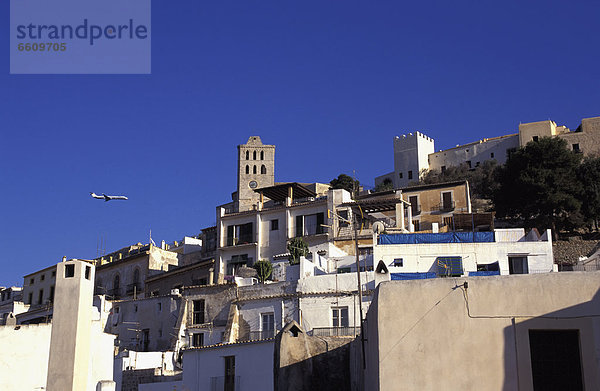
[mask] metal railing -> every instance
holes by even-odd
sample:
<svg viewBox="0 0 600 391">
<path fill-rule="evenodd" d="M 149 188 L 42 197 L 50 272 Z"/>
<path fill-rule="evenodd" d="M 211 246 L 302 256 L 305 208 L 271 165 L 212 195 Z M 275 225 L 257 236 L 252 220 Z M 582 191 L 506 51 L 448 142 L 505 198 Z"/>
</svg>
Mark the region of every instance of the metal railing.
<svg viewBox="0 0 600 391">
<path fill-rule="evenodd" d="M 121 288 L 114 288 L 107 291 L 108 295 L 113 297 L 115 299 L 119 299 L 121 296 Z"/>
<path fill-rule="evenodd" d="M 141 283 L 134 283 L 132 284 L 128 284 L 126 289 L 126 293 L 127 295 L 135 293 L 138 294 L 141 292 Z"/>
<path fill-rule="evenodd" d="M 244 244 L 253 243 L 254 239 L 252 234 L 248 234 L 250 235 L 242 235 L 238 237 L 232 237 L 230 236 L 226 237 L 226 246 L 234 246 Z"/>
<path fill-rule="evenodd" d="M 240 391 L 240 376 L 220 376 L 216 377 L 210 377 L 210 391 Z"/>
<path fill-rule="evenodd" d="M 335 336 L 333 337 L 342 336 L 355 336 L 360 334 L 360 327 L 324 327 L 320 328 L 313 328 L 312 333 L 313 336 Z"/>
<path fill-rule="evenodd" d="M 263 340 L 273 338 L 274 338 L 276 334 L 276 330 L 266 330 L 264 331 L 252 331 L 238 339 L 240 341 Z"/>
</svg>

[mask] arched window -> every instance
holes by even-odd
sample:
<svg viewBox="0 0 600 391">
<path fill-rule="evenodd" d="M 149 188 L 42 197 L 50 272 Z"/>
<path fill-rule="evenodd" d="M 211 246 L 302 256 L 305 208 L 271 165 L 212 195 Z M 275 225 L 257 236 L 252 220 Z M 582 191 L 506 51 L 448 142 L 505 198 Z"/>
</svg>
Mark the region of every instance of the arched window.
<svg viewBox="0 0 600 391">
<path fill-rule="evenodd" d="M 114 290 L 118 290 L 120 287 L 120 277 L 118 274 L 114 277 L 113 286 Z"/>
<path fill-rule="evenodd" d="M 253 160 L 256 160 L 257 156 L 256 151 L 254 151 L 253 154 Z"/>
<path fill-rule="evenodd" d="M 266 174 L 267 172 L 266 167 L 265 165 L 261 165 L 261 174 Z"/>
<path fill-rule="evenodd" d="M 134 284 L 138 285 L 140 280 L 140 273 L 138 268 L 137 267 L 134 271 L 133 278 L 133 284 Z"/>
<path fill-rule="evenodd" d="M 246 151 L 246 160 L 249 160 L 249 151 Z"/>
<path fill-rule="evenodd" d="M 254 165 L 253 170 L 253 174 L 256 174 L 257 173 L 257 169 L 256 165 Z"/>
<path fill-rule="evenodd" d="M 264 160 L 264 151 L 261 151 L 260 154 L 260 160 Z"/>
<path fill-rule="evenodd" d="M 250 169 L 249 171 L 249 165 L 246 165 L 246 169 L 245 170 L 246 174 L 249 174 Z"/>
</svg>

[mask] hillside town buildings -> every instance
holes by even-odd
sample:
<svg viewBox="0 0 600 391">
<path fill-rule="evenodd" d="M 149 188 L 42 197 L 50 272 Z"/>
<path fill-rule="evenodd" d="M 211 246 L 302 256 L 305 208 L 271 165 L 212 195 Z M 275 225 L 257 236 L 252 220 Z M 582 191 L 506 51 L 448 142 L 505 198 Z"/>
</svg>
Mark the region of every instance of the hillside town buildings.
<svg viewBox="0 0 600 391">
<path fill-rule="evenodd" d="M 459 160 L 436 160 L 433 140 L 419 133 L 395 142 L 394 190 L 354 195 L 325 183 L 275 182 L 275 148 L 254 135 L 237 148 L 237 185 L 230 202 L 216 207 L 216 224 L 174 243 L 138 243 L 90 260 L 67 260 L 24 276 L 23 286 L 0 289 L 0 344 L 8 346 L 13 341 L 40 349 L 19 355 L 14 346 L 15 359 L 0 362 L 0 389 L 155 390 L 354 389 L 394 389 L 394 366 L 405 366 L 414 372 L 402 381 L 407 386 L 437 384 L 420 381 L 413 373 L 436 371 L 426 367 L 440 352 L 449 361 L 474 360 L 478 353 L 463 334 L 474 332 L 479 345 L 491 338 L 494 369 L 501 365 L 525 371 L 523 378 L 496 371 L 493 384 L 527 384 L 527 332 L 518 329 L 518 352 L 499 359 L 499 352 L 515 341 L 514 324 L 559 329 L 562 324 L 579 330 L 580 340 L 595 346 L 590 335 L 596 272 L 581 277 L 585 288 L 567 300 L 544 284 L 576 285 L 579 274 L 562 277 L 554 265 L 551 233 L 494 227 L 493 213 L 472 213 L 469 182 L 459 181 L 429 185 L 405 186 L 425 169 Z M 549 121 L 521 126 L 517 140 L 553 135 L 580 142 L 582 153 L 591 153 L 594 144 L 584 138 L 599 130 L 600 118 L 583 120 L 581 131 L 569 132 Z M 480 142 L 472 156 L 505 156 L 513 136 Z M 444 328 L 444 338 L 462 341 L 455 355 L 425 339 L 435 325 Z M 29 379 L 13 380 L 10 373 L 26 361 L 45 369 Z M 260 284 L 253 266 L 259 260 L 268 260 L 274 269 L 266 282 Z M 304 241 L 309 251 L 295 260 L 287 246 L 293 239 Z M 548 322 L 544 318 L 565 312 L 582 321 Z M 597 383 L 588 364 L 581 364 L 589 388 Z M 422 310 L 439 304 L 443 312 L 428 318 Z M 459 382 L 466 388 L 482 384 L 478 376 L 470 384 L 465 373 Z M 482 322 L 472 316 L 504 317 L 502 321 Z M 585 357 L 596 360 L 593 348 L 584 348 Z M 532 306 L 524 301 L 538 287 Z M 409 346 L 389 344 L 405 337 Z M 472 307 L 460 301 L 470 293 Z M 423 324 L 411 322 L 417 316 L 423 316 Z M 504 346 L 497 335 L 505 332 Z M 406 355 L 417 358 L 406 364 Z"/>
</svg>

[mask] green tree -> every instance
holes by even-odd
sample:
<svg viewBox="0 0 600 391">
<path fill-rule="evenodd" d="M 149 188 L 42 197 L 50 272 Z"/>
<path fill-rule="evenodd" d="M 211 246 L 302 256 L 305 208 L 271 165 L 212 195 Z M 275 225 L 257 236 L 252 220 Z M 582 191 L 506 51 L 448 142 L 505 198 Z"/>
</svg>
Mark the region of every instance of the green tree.
<svg viewBox="0 0 600 391">
<path fill-rule="evenodd" d="M 271 262 L 265 259 L 262 259 L 254 264 L 253 267 L 257 272 L 257 275 L 260 282 L 263 283 L 271 276 L 272 272 L 272 266 Z"/>
<path fill-rule="evenodd" d="M 340 174 L 338 177 L 329 182 L 333 189 L 344 189 L 348 191 L 354 197 L 358 190 L 360 184 L 358 180 L 355 180 L 351 177 L 345 174 Z"/>
<path fill-rule="evenodd" d="M 509 155 L 506 164 L 497 171 L 498 188 L 494 191 L 492 200 L 498 217 L 503 217 L 523 219 L 525 226 L 543 229 L 551 228 L 556 239 L 559 230 L 570 230 L 581 225 L 583 221 L 580 213 L 581 201 L 579 200 L 582 187 L 576 176 L 581 159 L 581 155 L 569 150 L 565 139 L 545 137 L 535 141 L 529 142 L 526 146 Z"/>
<path fill-rule="evenodd" d="M 595 157 L 593 158 L 586 158 L 579 167 L 578 172 L 578 176 L 579 180 L 582 185 L 582 190 L 580 199 L 582 203 L 581 211 L 586 220 L 586 222 L 597 230 L 600 218 L 600 157 Z"/>
<path fill-rule="evenodd" d="M 309 253 L 308 246 L 301 237 L 291 238 L 287 245 L 287 248 L 290 254 L 290 259 L 289 261 L 291 265 L 298 264 L 301 256 L 305 256 Z"/>
<path fill-rule="evenodd" d="M 381 183 L 374 187 L 373 191 L 376 192 L 381 192 L 391 190 L 395 189 L 394 188 L 394 186 L 392 180 L 388 178 L 385 178 Z"/>
<path fill-rule="evenodd" d="M 457 166 L 451 166 L 447 168 L 442 172 L 435 170 L 431 170 L 425 173 L 420 182 L 426 184 L 431 184 L 464 180 L 468 180 L 472 198 L 491 199 L 494 192 L 497 188 L 496 175 L 496 171 L 499 166 L 495 160 L 489 160 L 474 168 L 470 168 L 465 164 Z"/>
</svg>

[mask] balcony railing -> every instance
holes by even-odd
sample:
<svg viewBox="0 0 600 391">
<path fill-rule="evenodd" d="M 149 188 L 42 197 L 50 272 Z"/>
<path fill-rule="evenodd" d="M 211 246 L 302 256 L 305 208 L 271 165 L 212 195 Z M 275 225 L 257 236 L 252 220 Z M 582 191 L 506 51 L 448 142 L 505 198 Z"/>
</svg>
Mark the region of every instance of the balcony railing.
<svg viewBox="0 0 600 391">
<path fill-rule="evenodd" d="M 312 332 L 314 336 L 335 336 L 333 337 L 342 336 L 355 336 L 360 334 L 360 327 L 325 327 L 321 328 L 313 328 Z"/>
<path fill-rule="evenodd" d="M 421 205 L 419 204 L 420 205 L 415 205 L 414 208 L 411 204 L 411 212 L 413 216 L 417 216 L 417 215 L 421 214 Z"/>
<path fill-rule="evenodd" d="M 131 295 L 135 292 L 136 294 L 140 294 L 142 289 L 141 287 L 141 283 L 135 283 L 131 284 L 128 284 L 126 289 L 126 293 L 127 295 Z"/>
<path fill-rule="evenodd" d="M 451 201 L 449 202 L 444 202 L 439 204 L 431 209 L 432 213 L 434 211 L 439 211 L 444 212 L 451 211 L 455 209 L 455 201 Z"/>
<path fill-rule="evenodd" d="M 240 376 L 219 376 L 217 377 L 211 377 L 210 380 L 211 384 L 210 385 L 210 391 L 240 391 Z"/>
<path fill-rule="evenodd" d="M 254 241 L 253 235 L 249 234 L 247 235 L 242 235 L 238 237 L 232 237 L 230 236 L 226 237 L 226 245 L 229 246 L 233 246 L 251 243 L 255 242 Z"/>
<path fill-rule="evenodd" d="M 263 340 L 273 338 L 275 337 L 276 331 L 274 330 L 266 330 L 264 331 L 252 331 L 247 334 L 249 335 L 245 335 L 237 340 L 242 341 Z"/>
<path fill-rule="evenodd" d="M 109 290 L 108 289 L 108 294 L 110 297 L 111 295 L 113 299 L 119 299 L 121 296 L 121 288 L 114 288 Z"/>
</svg>

